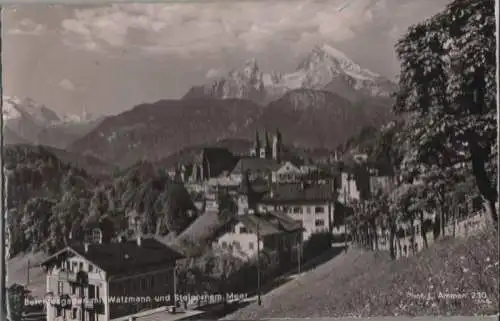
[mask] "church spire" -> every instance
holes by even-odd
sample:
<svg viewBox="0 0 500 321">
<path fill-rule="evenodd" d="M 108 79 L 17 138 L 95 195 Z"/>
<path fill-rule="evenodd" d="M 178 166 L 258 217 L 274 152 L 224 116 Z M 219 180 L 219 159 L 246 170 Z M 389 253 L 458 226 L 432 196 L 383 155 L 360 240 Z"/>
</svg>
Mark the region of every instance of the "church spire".
<svg viewBox="0 0 500 321">
<path fill-rule="evenodd" d="M 258 131 L 256 131 L 255 135 L 254 148 L 254 152 L 255 156 L 259 157 L 260 153 L 261 146 L 260 145 L 260 139 Z"/>
<path fill-rule="evenodd" d="M 265 132 L 265 148 L 264 146 L 265 152 L 265 158 L 267 159 L 271 157 L 272 151 L 272 147 L 269 139 L 269 135 L 267 129 Z"/>
</svg>

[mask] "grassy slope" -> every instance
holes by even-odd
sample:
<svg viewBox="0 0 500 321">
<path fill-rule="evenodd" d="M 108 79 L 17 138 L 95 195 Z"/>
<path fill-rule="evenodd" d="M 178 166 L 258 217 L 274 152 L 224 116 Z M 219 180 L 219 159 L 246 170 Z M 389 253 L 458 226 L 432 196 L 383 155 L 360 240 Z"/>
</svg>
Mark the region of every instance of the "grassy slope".
<svg viewBox="0 0 500 321">
<path fill-rule="evenodd" d="M 352 249 L 299 278 L 266 295 L 263 300 L 263 306 L 259 307 L 254 303 L 226 317 L 226 319 L 250 319 L 292 317 L 381 316 L 406 315 L 414 316 L 435 315 L 465 315 L 498 313 L 498 235 L 496 231 L 488 230 L 476 236 L 465 239 L 452 239 L 444 240 L 414 257 L 406 258 L 399 261 L 391 261 L 385 253 L 366 252 L 356 249 Z M 462 294 L 467 297 L 455 300 L 439 298 L 439 293 Z M 487 300 L 475 300 L 471 298 L 476 292 L 486 292 Z M 425 298 L 416 298 L 415 294 L 422 294 Z"/>
</svg>

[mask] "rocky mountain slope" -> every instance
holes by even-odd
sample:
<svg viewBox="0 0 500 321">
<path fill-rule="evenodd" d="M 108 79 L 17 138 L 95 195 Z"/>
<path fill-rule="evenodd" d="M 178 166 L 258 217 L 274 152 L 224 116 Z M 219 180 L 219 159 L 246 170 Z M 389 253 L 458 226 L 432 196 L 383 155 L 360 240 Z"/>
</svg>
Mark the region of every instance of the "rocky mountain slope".
<svg viewBox="0 0 500 321">
<path fill-rule="evenodd" d="M 332 92 L 303 89 L 297 89 L 287 93 L 279 99 L 267 105 L 253 124 L 242 130 L 242 136 L 249 136 L 257 130 L 264 128 L 272 129 L 279 128 L 282 133 L 285 144 L 297 147 L 308 148 L 324 148 L 333 150 L 352 136 L 357 134 L 365 126 L 370 125 L 378 127 L 392 117 L 390 105 L 378 105 L 371 102 L 361 101 L 354 103 Z"/>
<path fill-rule="evenodd" d="M 289 92 L 264 108 L 248 100 L 201 98 L 196 99 L 160 101 L 152 104 L 139 105 L 132 110 L 106 119 L 93 131 L 69 147 L 71 151 L 101 157 L 104 161 L 126 167 L 140 160 L 146 160 L 156 162 L 180 152 L 190 154 L 189 149 L 196 150 L 202 146 L 223 146 L 222 141 L 229 139 L 229 148 L 237 153 L 248 151 L 248 141 L 252 142 L 256 131 L 262 132 L 266 130 L 273 132 L 278 127 L 283 134 L 284 143 L 288 146 L 298 148 L 314 148 L 333 149 L 353 135 L 357 134 L 366 125 L 380 126 L 392 117 L 390 106 L 364 102 L 353 103 L 348 100 L 330 92 L 300 89 Z M 174 159 L 185 157 L 178 155 Z"/>
<path fill-rule="evenodd" d="M 206 144 L 237 135 L 240 129 L 249 126 L 259 114 L 261 108 L 250 101 L 235 99 L 221 100 L 209 98 L 202 99 L 178 100 L 164 100 L 149 104 L 142 104 L 125 113 L 107 118 L 89 134 L 73 143 L 69 148 L 71 150 L 100 157 L 106 161 L 126 167 L 140 160 L 157 161 L 188 146 Z"/>
<path fill-rule="evenodd" d="M 294 72 L 283 74 L 272 72 L 268 73 L 261 71 L 255 59 L 247 61 L 242 68 L 232 71 L 226 76 L 215 80 L 208 84 L 191 88 L 185 96 L 186 99 L 207 96 L 224 99 L 233 98 L 248 99 L 260 104 L 266 104 L 280 97 L 290 90 L 301 89 L 323 90 L 335 93 L 353 102 L 369 98 L 387 100 L 395 89 L 395 84 L 382 76 L 363 68 L 337 49 L 325 44 L 321 46 L 316 46 L 298 65 Z"/>
<path fill-rule="evenodd" d="M 242 70 L 237 70 L 207 86 L 193 87 L 182 100 L 166 100 L 137 106 L 132 110 L 106 119 L 90 133 L 70 146 L 71 150 L 100 157 L 107 162 L 128 166 L 140 160 L 159 161 L 183 151 L 181 154 L 190 154 L 189 148 L 196 150 L 202 146 L 213 145 L 224 139 L 253 141 L 256 131 L 280 129 L 283 134 L 284 143 L 290 147 L 302 149 L 307 148 L 334 149 L 368 125 L 377 127 L 392 119 L 390 94 L 395 87 L 390 81 L 359 66 L 342 53 L 326 45 L 314 49 L 299 65 L 296 72 L 288 74 L 268 74 L 260 71 L 255 60 L 247 62 Z M 234 151 L 248 150 L 245 142 L 240 147 L 231 146 Z M 175 159 L 185 157 L 177 154 Z"/>
<path fill-rule="evenodd" d="M 86 134 L 94 128 L 102 119 L 75 119 L 75 117 L 65 115 L 60 116 L 48 107 L 31 99 L 20 99 L 16 97 L 7 97 L 3 96 L 3 117 L 6 131 L 5 142 L 10 144 L 23 143 L 27 143 L 50 146 L 58 148 L 63 148 L 69 143 Z"/>
</svg>

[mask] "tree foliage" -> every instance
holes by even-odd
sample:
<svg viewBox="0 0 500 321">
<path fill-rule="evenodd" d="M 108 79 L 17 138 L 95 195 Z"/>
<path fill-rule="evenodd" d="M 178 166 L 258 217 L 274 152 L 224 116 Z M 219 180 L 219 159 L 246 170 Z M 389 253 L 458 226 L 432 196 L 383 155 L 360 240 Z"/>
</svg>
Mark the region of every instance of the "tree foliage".
<svg viewBox="0 0 500 321">
<path fill-rule="evenodd" d="M 46 250 L 52 252 L 76 240 L 82 240 L 87 233 L 97 226 L 101 229 L 106 240 L 116 236 L 128 228 L 127 212 L 136 211 L 144 224 L 144 232 L 153 234 L 168 231 L 181 231 L 191 223 L 195 216 L 186 214 L 195 208 L 188 193 L 182 184 L 171 182 L 165 174 L 146 163 L 138 164 L 111 177 L 95 179 L 84 171 L 63 163 L 56 157 L 44 149 L 30 146 L 15 146 L 9 148 L 6 153 L 8 173 L 8 222 L 11 256 L 26 251 Z"/>
<path fill-rule="evenodd" d="M 410 28 L 407 33 L 398 43 L 396 47 L 401 64 L 401 73 L 395 107 L 396 112 L 409 114 L 408 129 L 404 132 L 412 150 L 405 158 L 405 170 L 417 176 L 421 170 L 421 165 L 435 165 L 442 170 L 464 163 L 471 163 L 473 173 L 479 190 L 484 199 L 493 220 L 498 221 L 494 203 L 497 199 L 497 192 L 492 180 L 494 166 L 489 166 L 497 133 L 496 119 L 495 30 L 494 0 L 455 0 L 440 13 L 425 21 Z"/>
</svg>

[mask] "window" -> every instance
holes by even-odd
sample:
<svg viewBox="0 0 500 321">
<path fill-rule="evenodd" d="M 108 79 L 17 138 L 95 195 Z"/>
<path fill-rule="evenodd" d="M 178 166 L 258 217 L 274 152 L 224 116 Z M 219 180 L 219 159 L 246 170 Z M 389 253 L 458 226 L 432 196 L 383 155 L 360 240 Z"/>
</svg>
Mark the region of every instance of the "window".
<svg viewBox="0 0 500 321">
<path fill-rule="evenodd" d="M 244 234 L 248 233 L 248 231 L 246 227 L 242 226 L 240 228 L 240 234 Z"/>
<path fill-rule="evenodd" d="M 316 220 L 315 221 L 315 226 L 324 226 L 324 220 L 320 219 Z"/>
<path fill-rule="evenodd" d="M 81 270 L 82 271 L 84 266 L 83 262 L 80 262 L 79 265 L 79 270 Z"/>
<path fill-rule="evenodd" d="M 241 248 L 241 246 L 239 242 L 238 241 L 234 241 L 233 243 L 235 248 L 238 250 L 242 249 Z"/>
<path fill-rule="evenodd" d="M 75 284 L 72 284 L 71 287 L 71 294 L 74 295 L 76 294 L 76 289 L 77 289 Z"/>
<path fill-rule="evenodd" d="M 94 299 L 95 297 L 95 285 L 89 285 L 88 288 L 88 296 L 90 299 Z"/>
<path fill-rule="evenodd" d="M 72 319 L 76 319 L 77 317 L 77 312 L 78 312 L 77 308 L 73 308 L 72 311 Z"/>
<path fill-rule="evenodd" d="M 94 269 L 92 268 L 94 268 L 92 264 L 89 264 L 88 272 L 89 270 L 89 272 L 93 272 Z"/>
<path fill-rule="evenodd" d="M 78 267 L 78 263 L 76 262 L 72 262 L 72 271 L 75 272 L 77 271 Z"/>
<path fill-rule="evenodd" d="M 102 243 L 102 231 L 99 229 L 97 228 L 92 230 L 92 234 L 91 239 L 92 237 L 92 242 L 98 244 Z"/>
<path fill-rule="evenodd" d="M 311 208 L 310 207 L 306 207 L 306 212 L 307 214 L 311 214 Z"/>
<path fill-rule="evenodd" d="M 58 281 L 57 288 L 57 292 L 59 295 L 63 294 L 64 288 L 64 283 L 62 281 Z"/>
<path fill-rule="evenodd" d="M 56 317 L 58 317 L 62 316 L 62 309 L 58 307 L 55 307 L 56 313 Z"/>
<path fill-rule="evenodd" d="M 298 207 L 294 207 L 293 212 L 296 214 L 301 214 L 302 212 L 302 208 L 297 206 Z"/>
<path fill-rule="evenodd" d="M 96 286 L 96 291 L 95 295 L 96 299 L 99 299 L 100 297 L 100 290 L 101 286 L 99 285 L 100 286 Z"/>
<path fill-rule="evenodd" d="M 249 242 L 249 249 L 252 250 L 254 249 L 254 243 L 253 242 Z"/>
<path fill-rule="evenodd" d="M 324 213 L 324 207 L 318 206 L 316 207 L 315 208 L 315 213 Z"/>
<path fill-rule="evenodd" d="M 225 248 L 223 249 L 227 248 L 227 242 L 225 241 L 224 240 L 221 244 L 222 248 Z"/>
</svg>

